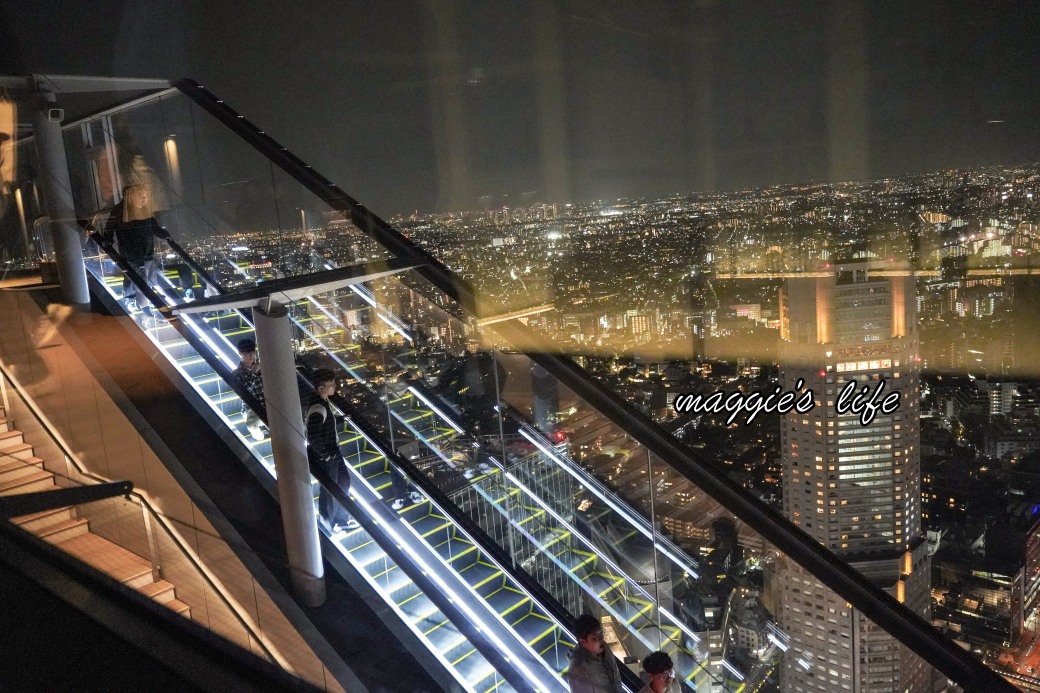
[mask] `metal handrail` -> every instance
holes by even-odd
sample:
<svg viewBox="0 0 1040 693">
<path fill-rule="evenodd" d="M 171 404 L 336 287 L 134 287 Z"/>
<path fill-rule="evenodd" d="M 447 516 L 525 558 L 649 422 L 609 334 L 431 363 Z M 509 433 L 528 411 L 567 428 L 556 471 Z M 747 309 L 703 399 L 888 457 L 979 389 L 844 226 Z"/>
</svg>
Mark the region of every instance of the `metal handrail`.
<svg viewBox="0 0 1040 693">
<path fill-rule="evenodd" d="M 191 549 L 173 529 L 163 514 L 159 512 L 143 494 L 135 490 L 129 493 L 157 522 L 166 534 L 202 577 L 207 584 L 228 608 L 239 623 L 256 642 L 269 660 L 274 662 L 287 669 L 289 665 L 283 658 L 267 647 L 257 629 L 250 624 L 209 573 L 202 563 L 193 553 Z M 67 461 L 72 463 L 78 474 L 95 482 L 104 483 L 112 481 L 87 469 L 31 398 L 27 394 L 2 361 L 0 361 L 0 389 L 5 408 L 5 414 L 9 414 L 7 388 L 5 383 L 10 382 L 16 393 L 51 439 L 61 450 Z"/>
</svg>

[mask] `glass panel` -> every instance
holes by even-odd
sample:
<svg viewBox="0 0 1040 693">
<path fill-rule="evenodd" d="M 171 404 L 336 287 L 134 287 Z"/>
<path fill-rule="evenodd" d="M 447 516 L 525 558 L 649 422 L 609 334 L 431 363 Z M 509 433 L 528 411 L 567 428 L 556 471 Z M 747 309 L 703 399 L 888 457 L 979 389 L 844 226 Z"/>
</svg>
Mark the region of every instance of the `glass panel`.
<svg viewBox="0 0 1040 693">
<path fill-rule="evenodd" d="M 41 259 L 53 260 L 53 244 L 47 227 L 40 219 L 43 213 L 38 183 L 41 173 L 35 148 L 30 141 L 21 140 L 15 143 L 9 151 L 14 155 L 13 181 L 9 184 L 3 201 L 0 205 L 0 220 L 3 242 L 2 259 L 10 269 L 22 269 L 37 266 Z"/>
<path fill-rule="evenodd" d="M 599 272 L 613 246 L 597 243 L 631 220 L 636 208 L 618 204 L 555 232 L 556 210 L 520 220 L 535 228 L 518 253 L 503 234 L 487 258 L 438 248 L 442 260 L 477 286 L 482 323 L 461 310 L 414 272 L 299 301 L 289 301 L 303 369 L 332 366 L 340 373 L 343 405 L 364 426 L 343 425 L 342 437 L 360 468 L 371 453 L 381 460 L 370 491 L 389 505 L 423 506 L 395 466 L 395 454 L 410 462 L 454 506 L 437 512 L 463 513 L 495 542 L 504 557 L 496 567 L 521 570 L 542 585 L 572 616 L 589 610 L 603 618 L 608 640 L 621 656 L 637 660 L 656 648 L 670 649 L 687 684 L 726 690 L 794 674 L 797 665 L 828 686 L 844 686 L 841 662 L 818 650 L 829 637 L 805 626 L 805 594 L 827 606 L 841 602 L 686 478 L 674 461 L 658 459 L 522 352 L 538 352 L 543 345 L 510 343 L 495 335 L 495 321 L 526 310 L 523 321 L 603 378 L 638 409 L 668 423 L 668 392 L 640 385 L 661 379 L 667 360 L 707 354 L 706 338 L 714 338 L 712 355 L 738 365 L 701 361 L 699 370 L 717 368 L 723 381 L 749 390 L 777 383 L 773 347 L 758 342 L 745 323 L 791 319 L 790 304 L 766 305 L 779 283 L 766 277 L 751 289 L 734 289 L 739 273 L 706 277 L 680 271 L 679 287 L 660 288 L 651 302 L 682 302 L 682 310 L 621 303 L 625 281 L 650 274 L 654 260 L 635 251 L 647 241 L 642 228 L 620 246 L 640 261 L 624 273 Z M 138 173 L 171 203 L 156 203 L 156 213 L 216 283 L 229 288 L 386 257 L 387 253 L 182 97 L 174 96 L 123 112 L 82 134 L 88 154 L 71 165 L 94 175 L 95 210 L 110 199 L 99 179 L 107 163 L 115 180 Z M 674 433 L 730 469 L 731 477 L 775 505 L 780 486 L 793 480 L 778 464 L 748 465 L 746 456 L 766 453 L 736 444 L 725 428 L 684 422 Z M 893 559 L 855 562 L 856 567 L 921 613 L 927 615 L 928 567 L 923 541 Z M 835 609 L 858 646 L 866 678 L 883 668 L 909 686 L 919 682 L 900 649 L 837 605 Z M 800 271 L 834 251 L 793 259 L 730 242 L 722 232 L 710 238 L 705 256 L 738 271 Z M 208 283 L 172 247 L 163 251 L 156 283 L 169 301 L 187 300 Z M 200 318 L 198 328 L 215 330 L 214 349 L 234 364 L 234 342 L 252 333 L 247 312 L 232 311 Z M 464 214 L 450 223 L 408 220 L 408 231 L 451 245 L 475 228 Z M 916 298 L 924 309 L 942 295 L 940 310 L 957 312 L 964 296 L 941 285 L 952 276 L 941 275 Z M 833 324 L 836 340 L 875 335 L 879 312 Z M 950 272 L 949 256 L 931 237 L 922 246 L 927 266 Z M 896 254 L 907 234 L 894 233 L 869 247 L 872 255 Z M 98 256 L 91 268 L 120 297 L 118 272 Z M 252 434 L 234 397 L 228 394 L 228 420 L 244 436 Z M 853 370 L 885 370 L 860 345 Z M 968 349 L 962 353 L 1003 365 L 1000 348 Z M 888 517 L 894 533 L 910 535 L 910 511 Z M 141 324 L 165 344 L 161 324 L 142 310 Z M 825 402 L 837 382 L 824 367 L 819 390 Z M 452 532 L 440 545 L 455 556 L 464 540 Z M 908 481 L 897 500 L 916 506 L 916 487 Z M 559 665 L 567 635 L 560 630 L 550 658 Z M 99 158 L 96 139 L 108 136 L 115 154 Z M 824 329 L 798 314 L 789 330 Z M 914 282 L 904 282 L 898 299 L 909 306 Z M 990 310 L 997 299 L 988 293 L 972 310 Z M 581 309 L 592 296 L 607 302 L 593 310 Z M 852 352 L 832 373 L 849 373 Z M 912 331 L 917 322 L 904 316 L 901 329 Z M 938 350 L 935 362 L 960 351 Z M 782 596 L 800 586 L 802 597 Z"/>
<path fill-rule="evenodd" d="M 177 273 L 180 278 L 167 293 L 172 300 L 196 298 L 194 288 L 205 289 L 211 281 L 229 290 L 277 278 L 317 272 L 330 267 L 330 258 L 345 264 L 386 259 L 390 255 L 377 246 L 344 215 L 330 207 L 266 159 L 252 147 L 181 94 L 165 95 L 65 130 L 78 211 L 101 232 L 111 224 L 111 212 L 129 185 L 144 188 L 148 194 L 147 210 L 211 280 L 204 282 L 179 254 L 177 249 L 158 242 L 158 269 Z M 127 217 L 125 204 L 115 209 Z M 194 285 L 191 295 L 187 293 L 189 281 Z"/>
<path fill-rule="evenodd" d="M 530 575 L 573 615 L 588 612 L 603 618 L 609 644 L 622 659 L 636 663 L 654 650 L 664 649 L 691 690 L 731 690 L 775 686 L 780 676 L 801 677 L 828 691 L 850 684 L 853 633 L 861 648 L 857 656 L 888 660 L 887 686 L 894 677 L 914 690 L 925 678 L 906 648 L 885 637 L 752 529 L 517 350 L 477 322 L 452 317 L 452 305 L 412 272 L 335 293 L 312 297 L 293 306 L 302 362 L 311 367 L 334 366 L 341 375 L 341 393 L 352 416 L 362 417 L 382 439 L 414 463 L 511 558 L 510 568 Z M 904 555 L 889 565 L 898 585 L 891 590 L 912 598 L 919 613 L 927 610 L 927 564 L 922 543 L 911 556 L 911 570 L 904 576 Z M 832 629 L 821 634 L 826 645 L 819 660 L 815 612 L 808 627 L 806 601 L 823 604 L 820 616 Z M 814 599 L 785 595 L 784 586 L 798 585 Z"/>
<path fill-rule="evenodd" d="M 871 658 L 870 689 L 926 690 L 920 666 L 907 664 L 908 650 L 858 615 L 849 606 L 661 458 L 654 455 L 524 355 L 503 348 L 499 361 L 505 373 L 501 392 L 506 414 L 528 446 L 507 457 L 508 471 L 528 488 L 541 490 L 555 516 L 568 521 L 595 549 L 589 552 L 594 579 L 614 588 L 617 599 L 585 603 L 596 615 L 610 616 L 626 655 L 641 658 L 654 648 L 671 653 L 678 673 L 690 685 L 736 690 L 781 678 L 781 690 L 796 690 L 798 686 L 840 691 L 855 671 L 866 671 L 852 660 Z M 892 588 L 888 590 L 924 616 L 928 608 L 928 562 L 923 542 L 910 553 L 861 567 Z M 640 621 L 618 607 L 650 602 Z M 622 590 L 621 576 L 641 587 L 637 593 Z M 884 659 L 887 674 L 879 674 Z"/>
</svg>

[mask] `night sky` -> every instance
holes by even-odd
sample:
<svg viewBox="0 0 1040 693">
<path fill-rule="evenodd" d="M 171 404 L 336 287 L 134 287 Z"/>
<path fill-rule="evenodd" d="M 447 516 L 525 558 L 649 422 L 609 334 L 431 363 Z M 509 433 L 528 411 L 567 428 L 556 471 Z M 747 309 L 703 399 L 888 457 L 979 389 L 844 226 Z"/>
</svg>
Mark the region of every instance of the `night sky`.
<svg viewBox="0 0 1040 693">
<path fill-rule="evenodd" d="M 165 0 L 0 0 L 0 73 L 43 73 L 195 78 L 357 198 L 383 215 L 415 210 L 474 209 L 548 201 L 586 201 L 800 182 L 874 178 L 950 167 L 1040 161 L 1040 2 L 817 2 L 548 0 L 541 2 L 488 1 L 184 2 Z"/>
</svg>

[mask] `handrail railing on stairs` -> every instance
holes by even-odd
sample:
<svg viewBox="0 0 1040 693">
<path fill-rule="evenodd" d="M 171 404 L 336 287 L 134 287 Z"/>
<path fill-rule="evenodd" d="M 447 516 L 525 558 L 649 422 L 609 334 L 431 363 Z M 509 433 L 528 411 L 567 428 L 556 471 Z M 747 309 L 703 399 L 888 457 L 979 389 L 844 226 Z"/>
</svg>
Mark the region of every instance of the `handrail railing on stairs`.
<svg viewBox="0 0 1040 693">
<path fill-rule="evenodd" d="M 161 577 L 161 568 L 157 557 L 158 549 L 152 526 L 153 522 L 159 525 L 167 536 L 224 604 L 269 660 L 288 670 L 290 665 L 280 654 L 265 643 L 258 629 L 244 616 L 218 580 L 209 571 L 201 560 L 173 527 L 166 516 L 158 510 L 144 494 L 134 489 L 129 496 L 142 507 L 151 557 L 153 579 Z M 112 481 L 89 470 L 73 451 L 50 421 L 26 392 L 4 362 L 0 359 L 0 398 L 3 402 L 5 413 L 9 418 L 10 410 L 7 386 L 8 381 L 17 395 L 51 439 L 61 450 L 67 463 L 72 465 L 80 476 L 99 483 Z"/>
</svg>

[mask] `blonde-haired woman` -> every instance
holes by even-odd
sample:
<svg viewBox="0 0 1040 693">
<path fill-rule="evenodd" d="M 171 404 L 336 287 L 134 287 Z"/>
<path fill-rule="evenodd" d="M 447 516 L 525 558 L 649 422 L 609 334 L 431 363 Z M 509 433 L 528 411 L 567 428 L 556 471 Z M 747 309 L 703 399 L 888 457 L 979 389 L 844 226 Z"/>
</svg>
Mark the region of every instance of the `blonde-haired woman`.
<svg viewBox="0 0 1040 693">
<path fill-rule="evenodd" d="M 116 250 L 122 255 L 129 265 L 141 275 L 149 285 L 153 285 L 156 279 L 154 237 L 167 238 L 168 234 L 155 220 L 150 186 L 143 183 L 133 183 L 124 187 L 122 200 L 114 207 L 105 227 L 103 236 L 107 240 L 115 243 Z M 136 289 L 128 277 L 124 275 L 123 284 L 123 296 L 129 309 L 136 308 Z"/>
</svg>

